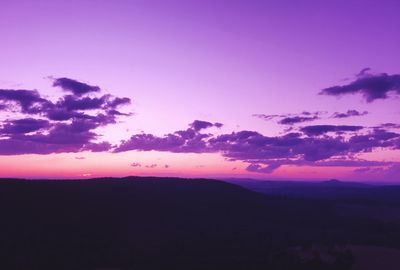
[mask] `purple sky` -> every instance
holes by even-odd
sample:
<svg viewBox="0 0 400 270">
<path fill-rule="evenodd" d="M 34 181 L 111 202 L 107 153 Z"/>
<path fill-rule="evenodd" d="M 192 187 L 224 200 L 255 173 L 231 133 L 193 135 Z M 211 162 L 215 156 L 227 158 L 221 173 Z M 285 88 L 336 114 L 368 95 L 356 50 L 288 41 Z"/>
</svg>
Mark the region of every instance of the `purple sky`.
<svg viewBox="0 0 400 270">
<path fill-rule="evenodd" d="M 400 106 L 400 68 L 399 1 L 269 1 L 15 1 L 2 0 L 0 11 L 0 177 L 80 177 L 114 175 L 159 175 L 312 179 L 337 178 L 348 180 L 398 181 L 400 174 Z M 125 97 L 121 104 L 112 103 Z M 23 95 L 16 90 L 28 90 Z"/>
</svg>

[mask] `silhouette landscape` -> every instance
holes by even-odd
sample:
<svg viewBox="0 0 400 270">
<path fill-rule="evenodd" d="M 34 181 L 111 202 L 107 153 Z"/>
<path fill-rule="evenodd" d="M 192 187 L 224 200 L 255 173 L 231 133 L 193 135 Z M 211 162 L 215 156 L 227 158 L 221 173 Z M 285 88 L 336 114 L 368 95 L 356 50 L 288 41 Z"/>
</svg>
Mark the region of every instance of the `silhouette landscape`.
<svg viewBox="0 0 400 270">
<path fill-rule="evenodd" d="M 145 177 L 127 177 L 123 178 L 104 178 L 85 180 L 30 180 L 3 179 L 0 183 L 2 222 L 0 226 L 2 234 L 1 249 L 3 255 L 2 264 L 6 269 L 156 269 L 162 268 L 187 269 L 353 269 L 354 265 L 362 264 L 369 258 L 357 249 L 385 248 L 382 258 L 394 251 L 397 256 L 400 240 L 400 186 L 392 187 L 348 185 L 339 182 L 305 183 L 258 182 L 261 192 L 255 192 L 237 185 L 217 180 Z M 395 256 L 392 261 L 399 263 Z"/>
<path fill-rule="evenodd" d="M 247 0 L 0 0 L 0 200 L 0 270 L 62 269 L 69 270 L 144 270 L 148 269 L 233 270 L 400 270 L 400 80 L 399 51 L 400 1 L 346 0 L 325 1 Z"/>
</svg>

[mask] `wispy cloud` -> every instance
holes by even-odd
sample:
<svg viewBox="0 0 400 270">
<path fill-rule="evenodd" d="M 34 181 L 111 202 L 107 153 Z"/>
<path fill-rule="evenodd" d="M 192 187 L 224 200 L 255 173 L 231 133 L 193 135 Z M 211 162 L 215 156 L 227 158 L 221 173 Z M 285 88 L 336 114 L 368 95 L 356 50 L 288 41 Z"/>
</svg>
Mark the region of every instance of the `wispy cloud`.
<svg viewBox="0 0 400 270">
<path fill-rule="evenodd" d="M 366 111 L 361 112 L 356 110 L 349 110 L 346 112 L 341 112 L 343 113 L 337 112 L 335 112 L 332 116 L 332 118 L 347 118 L 357 116 L 363 116 L 368 114 L 368 112 Z"/>
<path fill-rule="evenodd" d="M 324 112 L 312 112 L 304 111 L 304 112 L 297 114 L 276 114 L 272 115 L 262 114 L 253 114 L 253 116 L 267 121 L 278 119 L 277 123 L 284 125 L 292 125 L 305 122 L 308 122 L 320 119 L 320 115 Z"/>
</svg>

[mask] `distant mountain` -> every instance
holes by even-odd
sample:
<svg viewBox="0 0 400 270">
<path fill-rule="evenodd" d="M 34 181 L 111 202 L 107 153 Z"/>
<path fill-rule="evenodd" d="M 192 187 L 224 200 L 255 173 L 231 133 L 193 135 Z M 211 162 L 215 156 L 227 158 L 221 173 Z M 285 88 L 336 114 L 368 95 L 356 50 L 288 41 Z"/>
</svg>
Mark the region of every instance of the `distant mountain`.
<svg viewBox="0 0 400 270">
<path fill-rule="evenodd" d="M 69 181 L 55 180 L 0 180 L 0 241 L 0 269 L 233 269 L 324 269 L 325 262 L 319 262 L 309 265 L 287 253 L 289 247 L 320 243 L 341 244 L 351 242 L 357 244 L 374 244 L 400 246 L 400 233 L 388 236 L 388 232 L 400 232 L 400 228 L 364 218 L 340 215 L 330 201 L 261 194 L 230 183 L 215 180 L 142 177 L 127 177 Z M 348 269 L 339 264 L 328 269 Z"/>
<path fill-rule="evenodd" d="M 330 180 L 324 181 L 317 183 L 317 184 L 325 186 L 340 187 L 370 187 L 370 185 L 364 183 L 354 182 L 341 181 L 336 179 L 332 179 Z"/>
<path fill-rule="evenodd" d="M 302 181 L 296 180 L 297 181 L 291 180 L 260 180 L 248 178 L 229 178 L 227 179 L 222 179 L 222 181 L 243 186 L 250 186 L 255 187 L 257 186 L 267 188 L 275 188 L 292 187 L 296 187 L 303 186 L 301 187 L 310 186 L 316 187 L 319 186 L 346 186 L 351 187 L 349 186 L 360 187 L 368 187 L 372 185 L 364 183 L 359 182 L 341 181 L 337 179 L 332 179 L 324 181 L 312 181 L 300 180 Z"/>
</svg>

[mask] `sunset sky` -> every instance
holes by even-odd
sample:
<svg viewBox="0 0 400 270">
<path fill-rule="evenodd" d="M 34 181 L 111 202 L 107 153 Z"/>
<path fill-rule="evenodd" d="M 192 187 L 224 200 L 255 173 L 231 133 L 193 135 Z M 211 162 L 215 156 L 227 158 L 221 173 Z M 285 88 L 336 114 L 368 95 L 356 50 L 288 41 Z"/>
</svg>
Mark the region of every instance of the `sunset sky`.
<svg viewBox="0 0 400 270">
<path fill-rule="evenodd" d="M 102 176 L 148 175 L 194 177 L 246 177 L 264 179 L 338 179 L 351 181 L 400 182 L 400 1 L 171 1 L 72 1 L 42 0 L 34 1 L 0 0 L 0 177 L 49 178 L 86 178 Z"/>
</svg>

